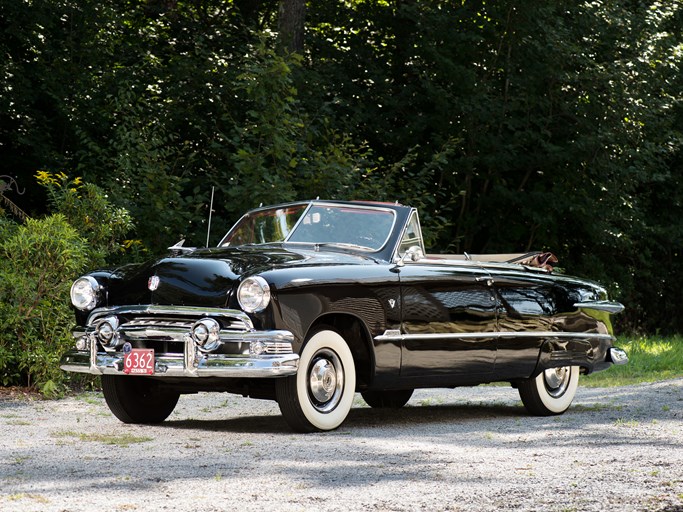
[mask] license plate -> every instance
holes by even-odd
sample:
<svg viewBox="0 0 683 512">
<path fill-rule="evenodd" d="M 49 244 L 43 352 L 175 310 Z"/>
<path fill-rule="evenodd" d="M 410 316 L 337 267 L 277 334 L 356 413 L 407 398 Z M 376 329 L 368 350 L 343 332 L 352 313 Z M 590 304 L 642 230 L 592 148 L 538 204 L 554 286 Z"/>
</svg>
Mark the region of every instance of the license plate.
<svg viewBox="0 0 683 512">
<path fill-rule="evenodd" d="M 155 359 L 154 356 L 154 349 L 132 349 L 124 355 L 124 373 L 127 374 L 150 375 L 154 374 Z"/>
</svg>

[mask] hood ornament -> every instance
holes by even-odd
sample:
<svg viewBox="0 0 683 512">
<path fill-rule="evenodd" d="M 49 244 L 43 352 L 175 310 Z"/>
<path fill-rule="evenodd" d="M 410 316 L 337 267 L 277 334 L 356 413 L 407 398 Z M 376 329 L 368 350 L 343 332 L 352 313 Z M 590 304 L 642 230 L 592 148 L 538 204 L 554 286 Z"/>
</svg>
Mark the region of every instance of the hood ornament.
<svg viewBox="0 0 683 512">
<path fill-rule="evenodd" d="M 156 275 L 149 277 L 148 284 L 148 289 L 151 291 L 156 291 L 158 287 L 160 282 L 160 278 Z"/>
</svg>

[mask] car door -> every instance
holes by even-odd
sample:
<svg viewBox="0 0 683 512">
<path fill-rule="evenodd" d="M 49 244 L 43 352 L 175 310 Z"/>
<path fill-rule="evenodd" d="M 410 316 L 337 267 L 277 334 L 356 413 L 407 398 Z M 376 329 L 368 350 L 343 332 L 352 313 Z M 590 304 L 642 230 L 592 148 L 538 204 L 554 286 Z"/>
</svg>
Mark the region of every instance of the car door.
<svg viewBox="0 0 683 512">
<path fill-rule="evenodd" d="M 399 274 L 402 298 L 401 321 L 402 347 L 401 377 L 410 378 L 414 377 L 440 379 L 446 384 L 473 381 L 493 372 L 496 356 L 496 330 L 497 300 L 490 287 L 490 274 L 476 265 L 462 265 L 444 264 L 423 259 L 418 262 L 408 262 L 400 268 Z"/>
</svg>

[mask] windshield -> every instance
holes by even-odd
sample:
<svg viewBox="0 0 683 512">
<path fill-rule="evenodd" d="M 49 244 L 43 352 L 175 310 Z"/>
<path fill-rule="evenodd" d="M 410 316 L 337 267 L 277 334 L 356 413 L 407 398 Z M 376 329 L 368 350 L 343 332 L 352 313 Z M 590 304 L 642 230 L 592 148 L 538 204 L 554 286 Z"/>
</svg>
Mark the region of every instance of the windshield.
<svg viewBox="0 0 683 512">
<path fill-rule="evenodd" d="M 276 208 L 251 212 L 242 217 L 223 240 L 221 246 L 271 243 L 284 241 L 303 213 L 308 205 L 304 204 L 283 208 Z"/>
<path fill-rule="evenodd" d="M 345 246 L 368 251 L 377 251 L 383 247 L 391 234 L 394 222 L 394 212 L 389 209 L 349 205 L 329 205 L 317 204 L 313 205 L 304 204 L 261 210 L 247 214 L 232 228 L 220 245 L 225 246 L 272 243 L 282 242 Z"/>
</svg>

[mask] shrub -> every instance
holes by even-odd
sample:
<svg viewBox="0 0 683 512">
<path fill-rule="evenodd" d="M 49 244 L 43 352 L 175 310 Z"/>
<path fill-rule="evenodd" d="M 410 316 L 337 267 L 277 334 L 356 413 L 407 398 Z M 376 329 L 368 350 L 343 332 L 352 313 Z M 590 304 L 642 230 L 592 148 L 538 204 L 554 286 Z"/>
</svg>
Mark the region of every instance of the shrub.
<svg viewBox="0 0 683 512">
<path fill-rule="evenodd" d="M 0 241 L 0 384 L 5 385 L 25 385 L 40 389 L 46 394 L 52 394 L 58 390 L 63 377 L 59 368 L 59 360 L 64 351 L 73 343 L 69 332 L 73 319 L 67 297 L 72 278 L 84 269 L 89 259 L 89 250 L 87 244 L 60 213 L 42 219 L 29 219 L 22 225 L 12 230 L 3 230 L 12 234 Z"/>
<path fill-rule="evenodd" d="M 129 213 L 126 209 L 113 206 L 104 190 L 92 183 L 83 183 L 79 177 L 71 179 L 64 173 L 52 173 L 41 171 L 36 174 L 37 181 L 47 190 L 48 198 L 52 211 L 63 215 L 68 222 L 88 241 L 91 266 L 102 266 L 105 261 L 137 246 L 135 241 L 120 242 L 134 225 Z"/>
<path fill-rule="evenodd" d="M 39 183 L 47 189 L 50 206 L 56 214 L 40 219 L 28 219 L 22 226 L 0 215 L 0 386 L 21 385 L 38 389 L 46 396 L 59 394 L 64 387 L 66 376 L 58 367 L 62 354 L 74 344 L 70 331 L 74 321 L 69 301 L 69 289 L 73 279 L 89 267 L 98 266 L 121 256 L 125 250 L 129 256 L 139 245 L 134 241 L 120 241 L 133 225 L 128 211 L 111 205 L 105 192 L 95 185 L 82 183 L 80 178 L 71 179 L 64 173 L 54 174 L 42 171 L 35 176 Z"/>
</svg>

